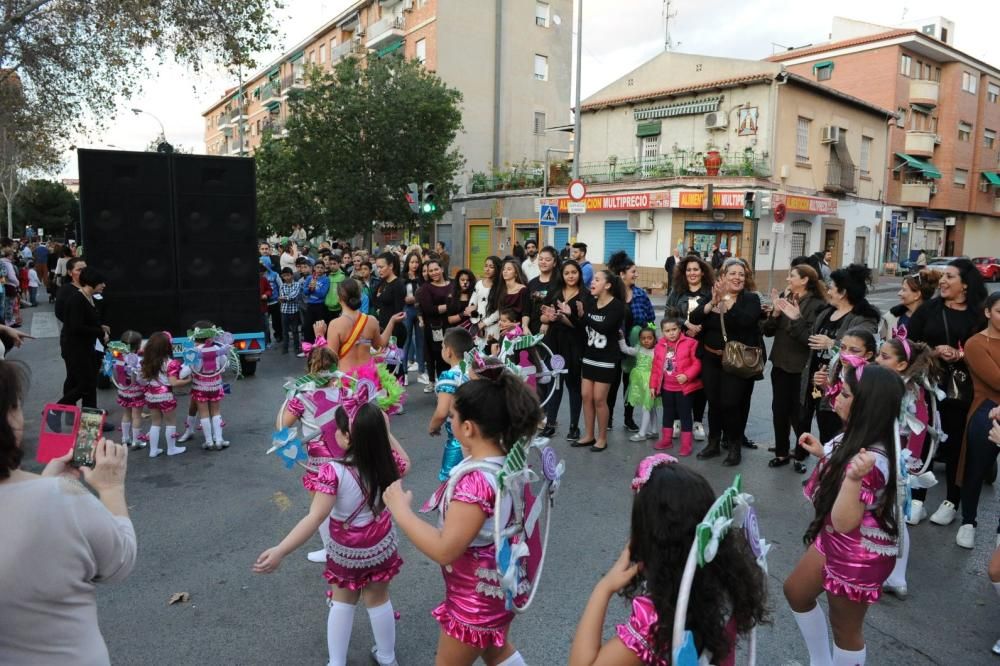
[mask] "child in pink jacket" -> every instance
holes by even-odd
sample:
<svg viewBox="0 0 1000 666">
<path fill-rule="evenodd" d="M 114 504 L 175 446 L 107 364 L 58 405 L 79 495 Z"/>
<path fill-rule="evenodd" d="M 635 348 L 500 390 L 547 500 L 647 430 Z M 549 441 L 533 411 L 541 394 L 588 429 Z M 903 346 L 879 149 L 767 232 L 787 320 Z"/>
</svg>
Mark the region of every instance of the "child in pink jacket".
<svg viewBox="0 0 1000 666">
<path fill-rule="evenodd" d="M 655 349 L 650 382 L 651 395 L 659 395 L 662 401 L 663 415 L 661 438 L 653 447 L 658 450 L 669 449 L 672 445 L 674 420 L 681 422 L 680 456 L 688 456 L 692 453 L 693 441 L 693 418 L 691 394 L 703 387 L 699 378 L 701 371 L 701 361 L 696 357 L 697 341 L 683 334 L 681 330 L 681 323 L 677 318 L 665 317 L 661 323 L 662 336 Z"/>
</svg>

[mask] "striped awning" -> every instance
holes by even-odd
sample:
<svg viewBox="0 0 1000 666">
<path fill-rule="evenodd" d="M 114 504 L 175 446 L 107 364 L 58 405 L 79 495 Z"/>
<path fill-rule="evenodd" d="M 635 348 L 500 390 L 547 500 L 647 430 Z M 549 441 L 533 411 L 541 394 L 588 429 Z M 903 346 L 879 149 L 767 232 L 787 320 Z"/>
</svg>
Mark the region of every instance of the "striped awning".
<svg viewBox="0 0 1000 666">
<path fill-rule="evenodd" d="M 698 114 L 717 111 L 722 100 L 720 96 L 697 100 L 634 110 L 634 120 L 644 120 Z"/>
<path fill-rule="evenodd" d="M 930 162 L 918 159 L 903 153 L 895 153 L 896 157 L 903 161 L 905 166 L 921 172 L 928 178 L 935 179 L 941 179 L 941 174 L 937 167 Z"/>
<path fill-rule="evenodd" d="M 992 185 L 995 186 L 1000 187 L 1000 173 L 984 171 L 982 174 L 985 179 Z"/>
</svg>

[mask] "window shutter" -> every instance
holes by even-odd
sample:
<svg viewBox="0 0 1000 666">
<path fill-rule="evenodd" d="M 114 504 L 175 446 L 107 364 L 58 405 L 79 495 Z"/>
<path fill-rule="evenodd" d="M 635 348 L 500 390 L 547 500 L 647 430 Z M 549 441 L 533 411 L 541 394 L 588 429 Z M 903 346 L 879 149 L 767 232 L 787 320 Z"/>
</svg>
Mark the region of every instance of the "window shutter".
<svg viewBox="0 0 1000 666">
<path fill-rule="evenodd" d="M 636 136 L 638 137 L 657 136 L 661 134 L 661 121 L 654 121 L 650 122 L 640 123 L 637 126 Z"/>
</svg>

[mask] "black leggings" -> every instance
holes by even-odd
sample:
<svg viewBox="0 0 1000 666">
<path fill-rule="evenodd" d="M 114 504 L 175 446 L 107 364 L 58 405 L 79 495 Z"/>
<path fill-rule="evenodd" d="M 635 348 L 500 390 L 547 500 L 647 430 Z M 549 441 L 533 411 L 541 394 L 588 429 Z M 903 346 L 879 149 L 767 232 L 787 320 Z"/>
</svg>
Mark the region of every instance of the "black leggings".
<svg viewBox="0 0 1000 666">
<path fill-rule="evenodd" d="M 629 389 L 629 376 L 630 372 L 622 370 L 619 376 L 616 377 L 609 391 L 607 401 L 609 409 L 609 419 L 613 417 L 613 413 L 617 402 L 618 389 L 621 385 L 621 394 L 624 399 L 626 397 Z M 627 422 L 633 420 L 634 410 L 633 406 L 625 403 L 624 410 L 624 417 Z"/>
<path fill-rule="evenodd" d="M 686 395 L 681 391 L 664 391 L 659 394 L 662 402 L 663 416 L 662 425 L 663 429 L 672 429 L 675 420 L 680 421 L 680 432 L 691 432 L 693 427 L 691 400 L 690 395 Z"/>
<path fill-rule="evenodd" d="M 789 456 L 789 432 L 794 432 L 796 447 L 799 437 L 803 431 L 800 402 L 799 398 L 801 385 L 801 373 L 791 373 L 772 366 L 771 374 L 772 394 L 772 417 L 775 446 L 775 457 L 784 457 Z"/>
<path fill-rule="evenodd" d="M 433 341 L 433 328 L 429 325 L 424 325 L 425 358 L 428 380 L 433 385 L 436 381 L 440 373 L 448 369 L 447 365 L 442 357 L 442 341 Z"/>
<path fill-rule="evenodd" d="M 946 499 L 952 503 L 956 508 L 960 506 L 962 495 L 962 490 L 957 484 L 956 478 L 961 445 L 965 434 L 966 418 L 971 405 L 967 402 L 949 400 L 939 403 L 939 410 L 942 430 L 948 435 L 948 440 L 941 444 L 938 450 L 938 456 L 945 462 L 946 474 Z M 923 502 L 926 498 L 926 489 L 917 489 L 912 491 L 912 498 Z"/>
<path fill-rule="evenodd" d="M 688 396 L 692 401 L 693 419 L 695 423 L 703 423 L 707 404 L 707 397 L 703 388 L 692 393 Z"/>
<path fill-rule="evenodd" d="M 723 431 L 730 446 L 741 447 L 748 418 L 748 403 L 752 397 L 753 380 L 740 378 L 725 372 L 722 368 L 721 357 L 706 351 L 701 359 L 702 363 L 702 377 L 709 406 L 709 433 L 711 439 L 721 439 Z"/>
<path fill-rule="evenodd" d="M 977 512 L 983 481 L 996 461 L 999 447 L 987 438 L 993 422 L 988 417 L 989 411 L 998 406 L 994 402 L 986 400 L 972 416 L 968 424 L 965 464 L 961 493 L 962 524 L 977 524 Z M 1000 534 L 1000 524 L 997 529 Z"/>
<path fill-rule="evenodd" d="M 800 426 L 803 432 L 810 432 L 812 419 L 815 413 L 821 443 L 827 443 L 843 431 L 843 422 L 834 412 L 819 408 L 822 398 L 815 398 L 810 395 L 806 398 L 806 402 L 802 409 Z M 797 453 L 805 454 L 796 447 Z"/>
<path fill-rule="evenodd" d="M 546 420 L 549 425 L 556 423 L 561 402 L 564 391 L 569 393 L 570 427 L 578 427 L 582 405 L 581 380 L 579 363 L 569 363 L 567 367 L 568 372 L 560 377 L 559 386 L 554 391 L 545 406 Z"/>
</svg>

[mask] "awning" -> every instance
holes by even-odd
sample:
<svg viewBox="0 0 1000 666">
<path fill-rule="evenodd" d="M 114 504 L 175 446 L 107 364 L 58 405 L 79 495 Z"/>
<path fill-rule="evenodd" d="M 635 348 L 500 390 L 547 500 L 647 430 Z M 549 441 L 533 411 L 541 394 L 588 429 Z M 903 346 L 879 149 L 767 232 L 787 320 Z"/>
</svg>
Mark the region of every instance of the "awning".
<svg viewBox="0 0 1000 666">
<path fill-rule="evenodd" d="M 832 70 L 834 66 L 834 61 L 830 60 L 824 60 L 826 61 L 821 61 L 814 64 L 812 68 L 814 72 L 818 69 L 828 67 Z"/>
<path fill-rule="evenodd" d="M 294 62 L 303 59 L 304 55 L 304 51 L 300 50 L 289 57 L 289 61 Z"/>
<path fill-rule="evenodd" d="M 933 179 L 941 179 L 941 172 L 930 162 L 921 160 L 902 153 L 895 153 L 896 157 L 904 161 L 906 165 L 911 168 L 922 172 L 927 177 Z"/>
<path fill-rule="evenodd" d="M 985 172 L 985 171 L 981 173 L 985 179 L 992 185 L 995 186 L 1000 187 L 1000 173 L 994 172 Z"/>
<path fill-rule="evenodd" d="M 636 136 L 638 137 L 657 136 L 661 134 L 661 121 L 655 121 L 643 123 L 639 123 L 637 127 Z"/>
<path fill-rule="evenodd" d="M 712 112 L 718 110 L 722 97 L 707 98 L 686 102 L 682 102 L 669 105 L 637 110 L 634 111 L 634 120 L 644 120 Z"/>
<path fill-rule="evenodd" d="M 931 115 L 933 112 L 933 107 L 917 103 L 912 103 L 912 101 L 910 105 L 912 109 L 917 111 L 926 115 Z"/>
<path fill-rule="evenodd" d="M 273 112 L 275 110 L 280 110 L 280 101 L 274 100 L 270 100 L 263 105 Z"/>
<path fill-rule="evenodd" d="M 404 42 L 401 40 L 395 43 L 385 47 L 377 51 L 377 56 L 381 58 L 399 49 L 403 46 Z"/>
<path fill-rule="evenodd" d="M 849 165 L 853 166 L 853 161 L 849 153 L 846 143 L 846 137 L 844 133 L 839 134 L 840 138 L 834 145 L 834 150 L 841 165 L 845 166 Z"/>
</svg>

